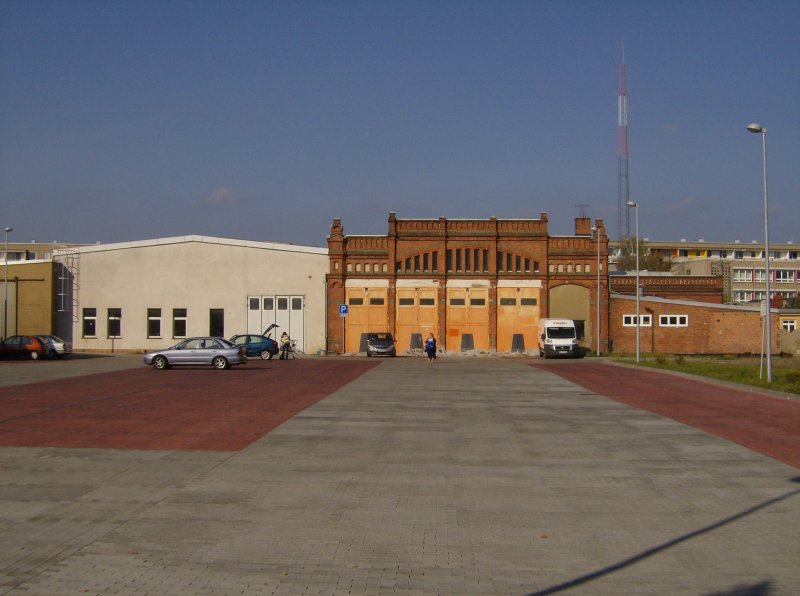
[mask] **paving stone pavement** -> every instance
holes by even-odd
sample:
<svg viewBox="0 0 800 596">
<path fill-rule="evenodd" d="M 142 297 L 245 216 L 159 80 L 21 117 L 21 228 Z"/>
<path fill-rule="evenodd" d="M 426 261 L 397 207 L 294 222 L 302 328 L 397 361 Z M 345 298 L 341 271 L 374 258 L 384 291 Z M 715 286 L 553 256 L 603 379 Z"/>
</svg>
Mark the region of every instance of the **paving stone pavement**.
<svg viewBox="0 0 800 596">
<path fill-rule="evenodd" d="M 391 358 L 239 452 L 0 448 L 0 594 L 718 594 L 787 595 L 800 593 L 800 470 L 685 425 L 596 395 L 551 373 L 512 359 L 443 358 L 431 367 L 421 359 Z"/>
</svg>

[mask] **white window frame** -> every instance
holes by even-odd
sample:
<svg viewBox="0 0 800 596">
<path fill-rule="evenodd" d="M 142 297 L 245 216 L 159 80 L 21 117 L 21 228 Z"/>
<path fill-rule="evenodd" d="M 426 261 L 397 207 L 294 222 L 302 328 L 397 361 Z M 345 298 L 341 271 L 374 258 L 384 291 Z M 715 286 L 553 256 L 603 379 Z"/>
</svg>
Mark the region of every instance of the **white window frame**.
<svg viewBox="0 0 800 596">
<path fill-rule="evenodd" d="M 753 292 L 748 290 L 736 290 L 734 294 L 734 302 L 744 303 L 749 302 L 753 299 Z"/>
<path fill-rule="evenodd" d="M 147 308 L 147 339 L 157 339 L 162 337 L 162 308 Z M 150 334 L 151 324 L 154 320 L 158 322 L 158 334 Z M 150 313 L 157 311 L 157 315 Z"/>
<path fill-rule="evenodd" d="M 737 268 L 733 270 L 733 279 L 734 283 L 747 283 L 752 282 L 753 278 L 753 270 Z"/>
<path fill-rule="evenodd" d="M 624 314 L 623 317 L 623 327 L 636 327 L 636 314 Z M 648 314 L 640 314 L 641 322 L 640 327 L 652 327 L 652 315 Z"/>
<path fill-rule="evenodd" d="M 111 339 L 115 339 L 122 338 L 122 309 L 117 307 L 112 308 L 107 308 L 107 338 Z M 112 321 L 118 321 L 119 333 L 113 336 L 111 332 Z M 119 316 L 112 315 L 112 311 L 119 311 Z"/>
<path fill-rule="evenodd" d="M 790 269 L 788 270 L 781 269 L 777 269 L 775 272 L 775 283 L 793 283 L 795 280 L 795 271 Z"/>
<path fill-rule="evenodd" d="M 756 269 L 755 272 L 755 282 L 758 283 L 765 283 L 766 281 L 766 273 L 764 269 Z"/>
<path fill-rule="evenodd" d="M 82 314 L 82 326 L 81 324 L 82 337 L 87 338 L 97 338 L 97 309 L 89 307 L 90 308 L 84 308 Z M 94 333 L 92 334 L 85 334 L 87 320 L 88 321 L 93 321 Z M 87 314 L 87 311 L 91 311 L 95 314 Z"/>
<path fill-rule="evenodd" d="M 663 314 L 659 316 L 659 327 L 666 327 L 677 328 L 680 327 L 688 327 L 688 315 L 682 314 Z"/>
<path fill-rule="evenodd" d="M 794 332 L 797 328 L 797 321 L 794 319 L 784 319 L 782 322 L 782 329 L 789 332 Z"/>
<path fill-rule="evenodd" d="M 173 312 L 172 329 L 173 338 L 183 338 L 187 337 L 188 329 L 188 309 L 182 308 L 173 308 Z M 175 325 L 177 321 L 184 321 L 184 335 L 179 335 L 175 333 Z M 181 310 L 187 313 L 184 315 L 177 315 L 176 311 Z"/>
</svg>

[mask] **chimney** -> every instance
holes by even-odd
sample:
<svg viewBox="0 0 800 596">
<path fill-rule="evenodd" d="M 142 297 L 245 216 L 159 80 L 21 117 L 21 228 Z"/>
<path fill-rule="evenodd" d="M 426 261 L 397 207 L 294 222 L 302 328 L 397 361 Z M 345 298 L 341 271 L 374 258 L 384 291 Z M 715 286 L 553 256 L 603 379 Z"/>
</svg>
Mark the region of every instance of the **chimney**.
<svg viewBox="0 0 800 596">
<path fill-rule="evenodd" d="M 575 220 L 575 234 L 579 236 L 591 236 L 591 219 L 588 217 L 577 217 Z"/>
</svg>

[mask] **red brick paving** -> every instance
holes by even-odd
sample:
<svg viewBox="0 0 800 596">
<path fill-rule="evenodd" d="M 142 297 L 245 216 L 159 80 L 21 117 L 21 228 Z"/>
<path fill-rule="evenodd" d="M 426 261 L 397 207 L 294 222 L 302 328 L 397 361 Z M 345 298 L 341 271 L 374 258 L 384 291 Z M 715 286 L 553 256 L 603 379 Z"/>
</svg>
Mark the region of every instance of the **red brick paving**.
<svg viewBox="0 0 800 596">
<path fill-rule="evenodd" d="M 547 364 L 537 363 L 533 365 L 611 399 L 670 418 L 722 438 L 727 439 L 800 469 L 800 401 L 776 397 L 744 389 L 740 389 L 640 368 L 616 366 L 602 363 L 575 362 Z"/>
<path fill-rule="evenodd" d="M 207 368 L 180 368 L 158 371 L 144 365 L 137 369 L 0 388 L 0 446 L 39 446 L 43 447 L 234 451 L 243 449 L 295 415 L 358 377 L 377 363 L 361 360 L 315 360 L 309 359 L 284 362 L 252 360 L 246 365 L 223 371 Z"/>
</svg>

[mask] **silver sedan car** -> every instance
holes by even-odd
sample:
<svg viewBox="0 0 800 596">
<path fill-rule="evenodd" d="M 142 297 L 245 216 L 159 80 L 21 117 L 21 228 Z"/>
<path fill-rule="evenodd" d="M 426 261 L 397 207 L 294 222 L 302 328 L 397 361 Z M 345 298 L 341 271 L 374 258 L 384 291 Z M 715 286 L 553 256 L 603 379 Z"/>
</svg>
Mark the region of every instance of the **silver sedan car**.
<svg viewBox="0 0 800 596">
<path fill-rule="evenodd" d="M 163 369 L 181 365 L 210 365 L 218 369 L 226 369 L 233 365 L 246 364 L 247 360 L 243 347 L 234 344 L 222 338 L 208 337 L 194 337 L 182 341 L 176 345 L 164 350 L 150 352 L 144 355 L 144 363 L 158 369 Z"/>
</svg>

